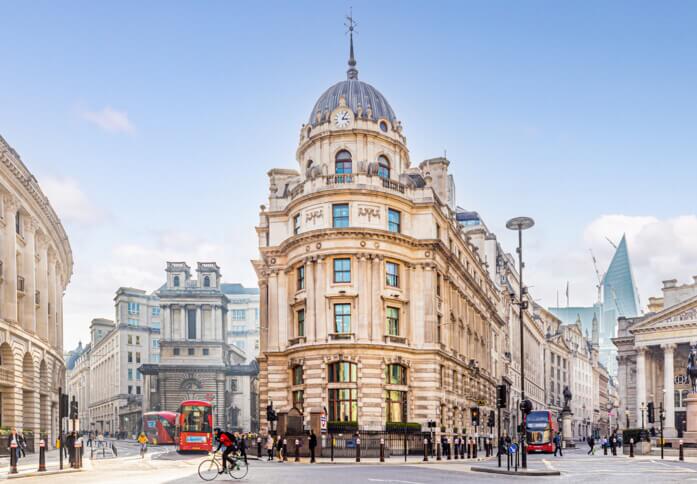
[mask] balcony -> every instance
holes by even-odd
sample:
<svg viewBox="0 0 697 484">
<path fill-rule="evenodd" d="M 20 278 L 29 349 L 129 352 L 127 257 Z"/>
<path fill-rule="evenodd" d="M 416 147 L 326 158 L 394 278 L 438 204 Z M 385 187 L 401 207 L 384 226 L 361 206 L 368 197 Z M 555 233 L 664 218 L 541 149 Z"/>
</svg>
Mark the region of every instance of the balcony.
<svg viewBox="0 0 697 484">
<path fill-rule="evenodd" d="M 384 338 L 385 343 L 390 344 L 403 344 L 401 345 L 407 344 L 407 338 L 402 336 L 392 335 L 385 335 Z"/>
<path fill-rule="evenodd" d="M 290 338 L 288 342 L 289 346 L 292 346 L 302 344 L 306 342 L 306 337 L 302 336 L 298 336 L 300 337 Z"/>
<path fill-rule="evenodd" d="M 329 338 L 332 340 L 353 340 L 354 338 L 354 333 L 329 333 Z"/>
<path fill-rule="evenodd" d="M 17 276 L 17 291 L 21 293 L 24 293 L 25 291 L 25 281 L 24 277 L 20 276 Z"/>
</svg>

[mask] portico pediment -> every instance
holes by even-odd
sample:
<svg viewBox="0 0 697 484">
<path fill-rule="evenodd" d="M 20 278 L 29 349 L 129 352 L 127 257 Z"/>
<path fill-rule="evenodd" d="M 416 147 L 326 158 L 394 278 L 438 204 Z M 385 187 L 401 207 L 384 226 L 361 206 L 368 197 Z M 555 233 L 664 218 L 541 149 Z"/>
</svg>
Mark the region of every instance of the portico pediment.
<svg viewBox="0 0 697 484">
<path fill-rule="evenodd" d="M 639 335 L 649 333 L 689 329 L 693 328 L 695 340 L 697 337 L 697 296 L 674 306 L 649 316 L 629 328 L 630 334 Z"/>
</svg>

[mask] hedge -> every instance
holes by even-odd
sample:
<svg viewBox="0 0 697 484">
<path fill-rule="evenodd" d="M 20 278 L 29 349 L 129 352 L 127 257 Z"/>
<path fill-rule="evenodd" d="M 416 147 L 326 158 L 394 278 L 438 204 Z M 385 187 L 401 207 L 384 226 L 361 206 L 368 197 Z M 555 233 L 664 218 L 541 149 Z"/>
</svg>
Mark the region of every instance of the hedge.
<svg viewBox="0 0 697 484">
<path fill-rule="evenodd" d="M 627 446 L 633 437 L 635 443 L 642 441 L 650 442 L 650 435 L 648 429 L 635 428 L 633 429 L 624 429 L 622 432 L 623 444 Z"/>
</svg>

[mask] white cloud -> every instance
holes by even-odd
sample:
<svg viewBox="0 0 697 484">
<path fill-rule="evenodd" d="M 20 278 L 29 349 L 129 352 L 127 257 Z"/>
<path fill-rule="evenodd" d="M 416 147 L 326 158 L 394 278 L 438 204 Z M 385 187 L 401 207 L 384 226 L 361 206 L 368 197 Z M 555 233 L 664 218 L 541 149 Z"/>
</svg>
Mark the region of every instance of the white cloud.
<svg viewBox="0 0 697 484">
<path fill-rule="evenodd" d="M 70 223 L 76 223 L 82 225 L 91 225 L 99 223 L 105 216 L 104 212 L 96 207 L 94 203 L 89 200 L 75 179 L 62 177 L 46 177 L 41 180 L 41 185 L 52 206 L 62 221 Z"/>
<path fill-rule="evenodd" d="M 570 281 L 571 305 L 590 305 L 596 298 L 596 287 L 597 281 L 589 249 L 595 254 L 601 274 L 608 268 L 614 249 L 607 239 L 617 244 L 625 233 L 642 307 L 646 306 L 649 297 L 661 295 L 662 280 L 677 279 L 679 284 L 692 282 L 692 276 L 697 275 L 697 215 L 687 215 L 664 219 L 651 216 L 632 216 L 612 214 L 601 216 L 591 222 L 583 231 L 583 240 L 574 246 L 548 248 L 542 252 L 538 259 L 530 262 L 530 276 L 535 287 L 531 291 L 533 297 L 542 299 L 541 304 L 549 306 L 555 305 L 558 290 L 561 304 L 565 304 L 564 292 L 566 281 Z"/>
<path fill-rule="evenodd" d="M 118 111 L 108 106 L 100 110 L 96 111 L 83 111 L 82 116 L 84 119 L 98 126 L 105 131 L 115 133 L 124 133 L 131 134 L 135 132 L 135 127 L 125 111 Z"/>
</svg>

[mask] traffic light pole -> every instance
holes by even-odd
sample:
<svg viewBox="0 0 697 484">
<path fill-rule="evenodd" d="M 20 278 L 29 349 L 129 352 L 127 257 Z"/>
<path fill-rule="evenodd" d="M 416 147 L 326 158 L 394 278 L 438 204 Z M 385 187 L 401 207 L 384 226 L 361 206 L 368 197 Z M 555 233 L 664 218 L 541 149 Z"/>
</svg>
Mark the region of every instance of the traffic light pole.
<svg viewBox="0 0 697 484">
<path fill-rule="evenodd" d="M 519 242 L 518 248 L 520 284 L 519 297 L 520 344 L 520 363 L 521 385 L 521 403 L 525 401 L 525 370 L 524 347 L 524 314 L 525 304 L 524 300 L 525 292 L 525 287 L 523 283 L 523 275 L 522 246 L 522 230 L 519 226 L 518 230 Z M 527 470 L 526 421 L 526 417 L 525 413 L 521 408 L 521 443 L 520 447 L 521 461 L 521 467 Z"/>
</svg>

